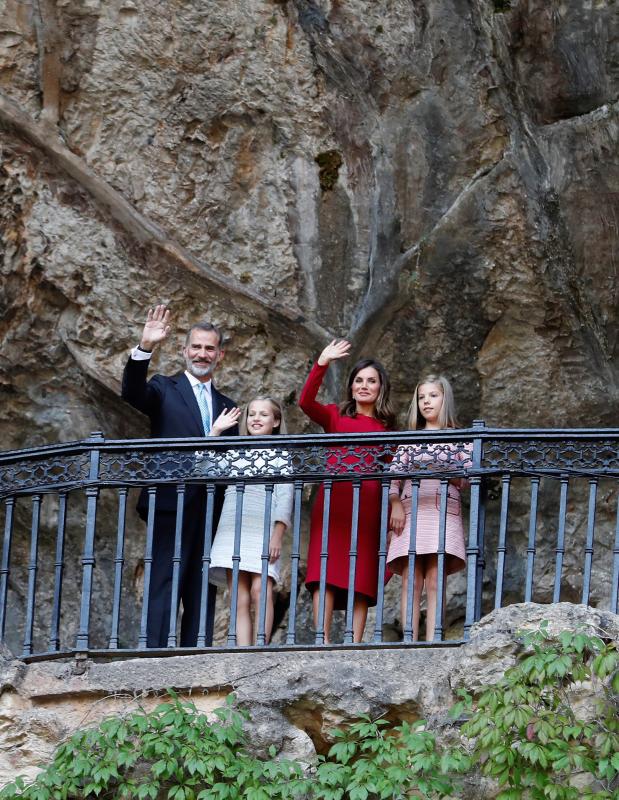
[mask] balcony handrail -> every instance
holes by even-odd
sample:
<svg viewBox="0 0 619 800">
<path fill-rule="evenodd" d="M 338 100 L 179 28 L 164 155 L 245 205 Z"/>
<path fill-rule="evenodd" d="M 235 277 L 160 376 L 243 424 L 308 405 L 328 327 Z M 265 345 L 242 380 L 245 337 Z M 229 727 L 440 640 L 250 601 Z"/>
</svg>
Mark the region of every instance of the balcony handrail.
<svg viewBox="0 0 619 800">
<path fill-rule="evenodd" d="M 464 467 L 452 462 L 446 470 L 431 464 L 424 466 L 423 473 L 426 477 L 479 477 L 508 473 L 514 476 L 542 476 L 559 478 L 563 475 L 619 477 L 619 429 L 504 429 L 469 428 L 434 431 L 408 431 L 367 434 L 314 434 L 271 436 L 201 437 L 177 439 L 106 439 L 97 433 L 76 442 L 0 452 L 0 499 L 12 495 L 53 492 L 61 486 L 66 491 L 90 486 L 109 487 L 126 486 L 139 487 L 183 482 L 189 484 L 203 483 L 207 475 L 195 473 L 195 467 L 175 479 L 155 474 L 138 477 L 125 474 L 118 478 L 91 477 L 88 465 L 91 454 L 131 453 L 139 460 L 141 454 L 218 454 L 277 450 L 292 454 L 300 452 L 327 458 L 329 454 L 344 450 L 355 452 L 364 447 L 373 449 L 384 448 L 376 469 L 362 469 L 363 479 L 393 477 L 394 467 L 388 460 L 398 448 L 409 445 L 448 442 L 470 443 L 477 441 L 481 443 L 484 454 L 478 467 Z M 524 458 L 515 458 L 508 463 L 493 464 L 487 457 L 488 444 L 495 443 L 505 445 L 526 442 L 532 449 L 536 443 L 607 443 L 610 463 L 587 466 L 576 466 L 568 459 L 556 464 L 532 464 Z M 40 461 L 84 455 L 81 474 L 71 479 L 53 475 L 51 480 L 31 481 L 28 486 L 20 486 L 11 480 L 11 466 L 27 467 Z M 341 462 L 336 470 L 314 464 L 311 470 L 300 468 L 297 472 L 307 480 L 319 481 L 329 479 L 336 481 L 349 480 L 351 476 L 359 473 L 357 465 Z M 279 482 L 294 482 L 297 476 L 296 468 L 283 471 L 245 475 L 224 473 L 207 477 L 215 483 L 263 482 L 268 475 L 276 475 Z M 411 477 L 419 473 L 417 468 L 408 471 L 399 468 L 396 477 Z"/>
<path fill-rule="evenodd" d="M 478 438 L 484 441 L 498 439 L 505 441 L 540 440 L 556 440 L 597 441 L 607 439 L 619 439 L 619 428 L 482 428 L 471 427 L 465 428 L 434 430 L 409 430 L 366 433 L 312 433 L 277 435 L 277 441 L 285 441 L 287 446 L 306 446 L 330 444 L 375 444 L 387 442 L 398 444 L 420 441 L 454 441 L 466 441 Z M 66 442 L 0 451 L 0 464 L 29 457 L 84 452 L 94 448 L 105 450 L 125 449 L 129 446 L 144 450 L 173 449 L 195 449 L 197 445 L 208 443 L 209 448 L 225 449 L 234 444 L 258 448 L 273 445 L 273 436 L 235 436 L 171 438 L 146 438 L 112 439 L 92 436 Z"/>
</svg>

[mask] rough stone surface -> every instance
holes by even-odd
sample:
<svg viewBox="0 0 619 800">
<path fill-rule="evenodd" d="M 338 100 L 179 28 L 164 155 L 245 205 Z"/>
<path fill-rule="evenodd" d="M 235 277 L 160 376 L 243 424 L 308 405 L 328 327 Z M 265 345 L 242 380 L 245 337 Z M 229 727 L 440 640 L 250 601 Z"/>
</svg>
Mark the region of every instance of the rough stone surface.
<svg viewBox="0 0 619 800">
<path fill-rule="evenodd" d="M 616 426 L 619 395 L 617 257 L 619 21 L 614 0 L 513 0 L 502 14 L 491 0 L 394 0 L 375 5 L 357 0 L 249 0 L 243 4 L 198 0 L 65 0 L 59 3 L 0 0 L 0 231 L 1 439 L 3 449 L 79 438 L 98 428 L 109 437 L 143 436 L 147 424 L 118 399 L 123 360 L 138 334 L 146 306 L 159 300 L 171 304 L 178 335 L 157 358 L 158 371 L 175 371 L 182 332 L 190 321 L 205 314 L 235 333 L 218 383 L 240 401 L 265 390 L 286 400 L 293 431 L 309 428 L 294 404 L 310 360 L 332 334 L 351 337 L 355 352 L 381 357 L 392 374 L 396 402 L 403 413 L 417 375 L 428 367 L 446 372 L 454 383 L 464 424 L 477 417 L 501 426 Z M 586 509 L 582 487 L 570 492 L 563 597 L 579 601 Z M 550 599 L 557 509 L 557 487 L 549 485 L 541 502 L 536 600 Z M 607 603 L 617 486 L 600 492 L 597 541 L 600 575 L 592 590 L 592 604 Z M 128 527 L 125 636 L 135 636 L 144 530 L 132 516 Z M 522 555 L 528 526 L 525 488 L 514 496 L 508 555 Z M 95 639 L 103 643 L 109 630 L 110 585 L 98 585 L 101 612 L 93 622 Z M 29 511 L 19 510 L 14 563 L 27 564 Z M 41 561 L 53 563 L 53 510 L 43 510 Z M 450 624 L 461 625 L 464 583 L 461 576 L 451 584 Z M 506 599 L 522 600 L 521 557 L 507 573 Z M 100 528 L 98 564 L 113 560 L 113 531 Z M 11 577 L 11 599 L 23 611 L 25 566 Z M 76 521 L 71 533 L 75 564 L 67 567 L 70 580 L 78 579 L 81 526 Z M 393 581 L 385 619 L 398 635 L 397 584 Z M 65 630 L 73 638 L 76 600 L 66 594 Z M 335 369 L 324 396 L 336 398 L 343 372 Z M 115 519 L 112 497 L 102 500 L 101 520 Z M 489 513 L 489 542 L 495 545 L 497 501 Z"/>
<path fill-rule="evenodd" d="M 458 688 L 476 690 L 499 680 L 519 649 L 518 632 L 536 628 L 546 619 L 551 633 L 581 627 L 619 642 L 619 617 L 583 606 L 564 603 L 553 606 L 522 604 L 494 612 L 473 627 L 470 642 L 460 647 L 426 647 L 354 650 L 242 652 L 96 663 L 90 660 L 77 669 L 74 662 L 41 662 L 28 665 L 2 656 L 0 707 L 0 784 L 20 773 L 33 776 L 60 741 L 77 729 L 97 724 L 104 717 L 133 710 L 139 702 L 146 709 L 153 708 L 166 688 L 172 688 L 207 713 L 222 704 L 230 691 L 235 693 L 238 706 L 249 712 L 252 747 L 267 757 L 268 747 L 274 743 L 281 754 L 308 764 L 331 745 L 330 729 L 365 714 L 383 716 L 392 721 L 426 719 L 440 726 L 448 723 L 447 713 Z M 493 796 L 481 794 L 478 784 L 471 797 Z"/>
</svg>

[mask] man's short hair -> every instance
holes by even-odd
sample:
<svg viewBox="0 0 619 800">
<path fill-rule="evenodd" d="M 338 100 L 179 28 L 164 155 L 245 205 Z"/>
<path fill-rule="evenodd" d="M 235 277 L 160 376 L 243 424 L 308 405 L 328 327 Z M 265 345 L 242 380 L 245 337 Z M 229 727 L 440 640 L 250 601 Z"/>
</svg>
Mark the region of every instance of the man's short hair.
<svg viewBox="0 0 619 800">
<path fill-rule="evenodd" d="M 207 321 L 200 321 L 191 326 L 187 333 L 185 341 L 185 348 L 189 345 L 190 338 L 193 331 L 198 330 L 209 332 L 215 332 L 218 338 L 218 344 L 221 349 L 224 343 L 224 334 L 221 328 Z"/>
</svg>

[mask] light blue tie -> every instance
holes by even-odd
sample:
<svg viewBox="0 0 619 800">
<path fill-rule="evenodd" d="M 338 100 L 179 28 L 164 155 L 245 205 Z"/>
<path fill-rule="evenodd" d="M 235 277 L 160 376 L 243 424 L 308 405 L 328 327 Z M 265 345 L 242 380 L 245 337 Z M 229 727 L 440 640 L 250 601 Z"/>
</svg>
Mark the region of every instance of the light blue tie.
<svg viewBox="0 0 619 800">
<path fill-rule="evenodd" d="M 210 413 L 206 395 L 206 386 L 201 382 L 198 387 L 197 400 L 201 415 L 205 436 L 208 436 L 211 425 Z"/>
</svg>

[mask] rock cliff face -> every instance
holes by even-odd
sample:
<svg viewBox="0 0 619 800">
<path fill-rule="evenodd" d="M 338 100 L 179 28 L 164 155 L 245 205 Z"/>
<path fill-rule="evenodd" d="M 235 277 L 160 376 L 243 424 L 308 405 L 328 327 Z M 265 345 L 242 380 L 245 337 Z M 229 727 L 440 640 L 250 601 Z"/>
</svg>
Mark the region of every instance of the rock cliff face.
<svg viewBox="0 0 619 800">
<path fill-rule="evenodd" d="M 396 401 L 403 412 L 418 374 L 429 366 L 453 378 L 463 423 L 479 417 L 498 426 L 616 425 L 619 395 L 617 254 L 619 23 L 614 0 L 395 0 L 371 4 L 357 0 L 255 0 L 223 4 L 214 0 L 44 0 L 38 3 L 1 0 L 0 75 L 1 320 L 2 448 L 81 438 L 95 428 L 112 437 L 144 435 L 146 422 L 118 399 L 122 363 L 138 335 L 147 305 L 160 301 L 171 304 L 178 336 L 157 358 L 158 371 L 175 371 L 179 361 L 177 345 L 190 320 L 206 315 L 234 333 L 219 381 L 239 401 L 264 389 L 286 400 L 294 430 L 307 428 L 295 404 L 309 361 L 332 335 L 346 335 L 354 341 L 354 353 L 381 357 L 392 374 Z M 325 394 L 335 399 L 343 373 L 334 369 Z"/>
</svg>

